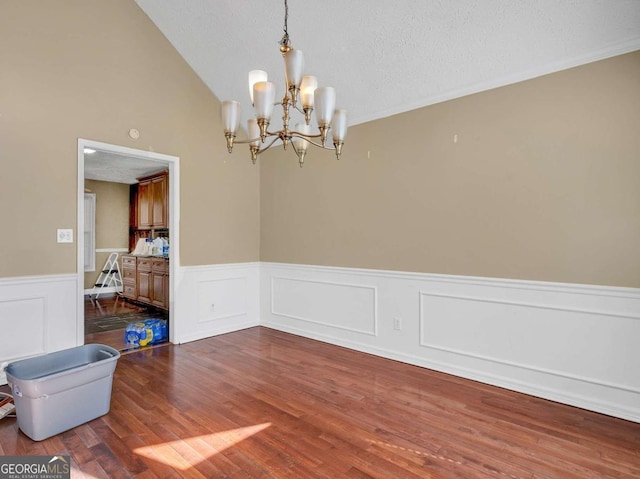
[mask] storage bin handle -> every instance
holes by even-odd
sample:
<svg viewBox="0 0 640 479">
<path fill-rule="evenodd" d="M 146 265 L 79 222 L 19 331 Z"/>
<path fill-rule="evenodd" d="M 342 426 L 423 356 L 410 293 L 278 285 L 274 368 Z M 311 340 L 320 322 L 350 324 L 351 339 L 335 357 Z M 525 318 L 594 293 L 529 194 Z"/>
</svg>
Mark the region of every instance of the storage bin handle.
<svg viewBox="0 0 640 479">
<path fill-rule="evenodd" d="M 104 350 L 105 349 L 100 349 L 99 352 L 103 353 L 111 357 L 115 357 L 115 355 L 112 351 Z"/>
</svg>

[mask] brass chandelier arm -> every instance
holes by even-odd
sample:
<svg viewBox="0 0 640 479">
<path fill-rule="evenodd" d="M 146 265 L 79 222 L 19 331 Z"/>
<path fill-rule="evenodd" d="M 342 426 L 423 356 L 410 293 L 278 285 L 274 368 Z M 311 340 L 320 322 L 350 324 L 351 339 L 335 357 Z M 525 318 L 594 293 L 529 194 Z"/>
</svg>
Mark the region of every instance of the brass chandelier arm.
<svg viewBox="0 0 640 479">
<path fill-rule="evenodd" d="M 297 102 L 295 102 L 297 103 L 292 105 L 295 110 L 304 115 L 305 113 L 304 109 L 302 109 L 298 106 Z"/>
<path fill-rule="evenodd" d="M 258 149 L 257 154 L 259 154 L 265 151 L 271 147 L 278 139 L 278 137 L 274 137 L 267 146 L 262 147 Z"/>
<path fill-rule="evenodd" d="M 260 137 L 255 137 L 257 138 L 242 140 L 235 140 L 233 145 L 238 144 L 249 144 L 258 141 L 262 143 Z M 275 136 L 266 147 L 262 148 L 259 149 L 258 153 L 264 151 L 272 146 L 279 138 L 279 136 L 269 133 L 268 132 L 268 137 Z"/>
<path fill-rule="evenodd" d="M 317 147 L 328 150 L 335 150 L 335 147 L 332 147 L 325 145 L 313 141 L 309 139 L 311 138 L 318 138 L 322 136 L 320 134 L 314 135 L 306 135 L 295 132 L 292 132 L 291 136 L 293 137 L 294 136 L 305 139 L 307 142 Z"/>
<path fill-rule="evenodd" d="M 318 138 L 322 135 L 319 134 L 315 135 L 306 135 L 296 132 L 291 132 L 291 137 L 296 137 L 303 138 L 311 144 L 317 147 L 328 150 L 335 150 L 335 147 L 320 144 L 311 140 L 310 138 Z M 265 147 L 260 147 L 258 154 L 268 149 L 280 138 L 279 133 L 268 132 L 267 134 L 269 137 L 273 137 L 269 144 Z M 260 141 L 260 137 L 244 140 L 234 140 L 234 144 L 248 144 L 252 143 L 256 141 Z"/>
<path fill-rule="evenodd" d="M 250 139 L 242 140 L 234 140 L 234 145 L 237 144 L 247 144 L 252 143 L 257 141 L 261 143 L 263 143 L 260 136 L 254 138 Z M 270 144 L 268 145 L 270 146 L 277 140 L 281 137 L 281 132 L 272 132 L 266 131 L 266 135 L 265 138 L 274 137 Z"/>
<path fill-rule="evenodd" d="M 234 140 L 233 145 L 234 143 L 234 147 L 237 144 L 248 144 L 254 141 L 260 140 L 260 137 L 259 137 L 255 139 L 239 140 Z"/>
</svg>

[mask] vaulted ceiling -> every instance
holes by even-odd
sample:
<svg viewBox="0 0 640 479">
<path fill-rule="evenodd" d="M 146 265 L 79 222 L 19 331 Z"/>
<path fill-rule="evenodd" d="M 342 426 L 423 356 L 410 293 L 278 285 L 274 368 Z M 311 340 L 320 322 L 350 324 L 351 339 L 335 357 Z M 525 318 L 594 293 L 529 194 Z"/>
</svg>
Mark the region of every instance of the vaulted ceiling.
<svg viewBox="0 0 640 479">
<path fill-rule="evenodd" d="M 305 53 L 305 73 L 317 75 L 320 85 L 336 87 L 339 107 L 349 109 L 349 124 L 353 125 L 628 52 L 640 49 L 640 0 L 289 0 L 288 30 L 292 46 Z M 284 73 L 278 42 L 283 34 L 284 0 L 135 0 L 216 96 L 221 100 L 234 99 L 243 103 L 243 121 L 253 116 L 248 94 L 247 73 L 253 69 L 265 69 L 279 88 L 278 99 L 283 95 Z M 99 152 L 84 157 L 86 178 L 129 183 L 157 168 L 156 164 Z"/>
<path fill-rule="evenodd" d="M 305 56 L 305 73 L 317 75 L 320 85 L 336 87 L 338 106 L 349 110 L 349 123 L 353 125 L 454 98 L 519 81 L 627 52 L 640 49 L 640 0 L 629 0 L 289 0 L 288 30 L 292 46 L 303 51 Z M 247 87 L 247 72 L 253 69 L 266 70 L 279 89 L 278 98 L 283 95 L 284 72 L 278 42 L 282 38 L 284 19 L 284 0 L 135 0 L 219 99 L 235 99 L 242 103 L 244 120 L 252 116 Z"/>
</svg>

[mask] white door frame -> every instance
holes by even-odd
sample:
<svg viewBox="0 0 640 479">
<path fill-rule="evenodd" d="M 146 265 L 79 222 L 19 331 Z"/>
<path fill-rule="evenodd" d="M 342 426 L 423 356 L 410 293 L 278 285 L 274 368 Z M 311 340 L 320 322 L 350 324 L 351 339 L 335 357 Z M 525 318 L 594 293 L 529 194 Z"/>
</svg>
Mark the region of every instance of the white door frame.
<svg viewBox="0 0 640 479">
<path fill-rule="evenodd" d="M 76 232 L 77 252 L 77 332 L 76 342 L 78 346 L 84 344 L 84 241 L 82 241 L 81 233 L 84 229 L 84 148 L 91 148 L 121 155 L 155 161 L 169 168 L 169 220 L 170 236 L 169 279 L 169 341 L 174 342 L 177 337 L 174 301 L 180 264 L 179 255 L 179 224 L 180 220 L 179 187 L 179 157 L 141 150 L 79 138 L 78 145 L 77 226 Z"/>
</svg>

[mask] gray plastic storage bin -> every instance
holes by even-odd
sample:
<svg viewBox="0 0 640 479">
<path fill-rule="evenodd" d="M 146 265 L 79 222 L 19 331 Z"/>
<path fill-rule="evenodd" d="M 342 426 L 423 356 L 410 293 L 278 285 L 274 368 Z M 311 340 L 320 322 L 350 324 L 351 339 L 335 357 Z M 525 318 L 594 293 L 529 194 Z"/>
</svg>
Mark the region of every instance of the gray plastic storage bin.
<svg viewBox="0 0 640 479">
<path fill-rule="evenodd" d="M 18 426 L 30 438 L 37 441 L 42 440 L 106 414 L 110 408 L 113 375 L 120 353 L 112 347 L 99 344 L 89 344 L 11 363 L 7 366 L 6 375 L 14 397 Z"/>
</svg>

